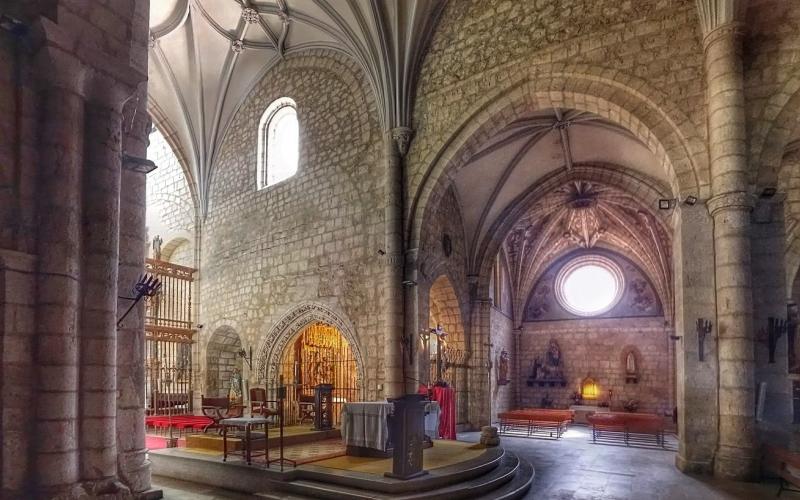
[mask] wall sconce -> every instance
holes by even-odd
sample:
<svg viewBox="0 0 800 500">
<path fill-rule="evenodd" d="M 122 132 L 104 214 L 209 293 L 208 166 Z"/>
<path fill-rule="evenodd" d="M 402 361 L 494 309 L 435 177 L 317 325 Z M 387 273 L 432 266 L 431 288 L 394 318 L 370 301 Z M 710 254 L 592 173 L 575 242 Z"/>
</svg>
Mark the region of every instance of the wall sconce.
<svg viewBox="0 0 800 500">
<path fill-rule="evenodd" d="M 701 362 L 705 360 L 704 349 L 704 345 L 706 337 L 712 330 L 712 323 L 708 320 L 702 318 L 698 318 L 696 326 L 697 330 L 698 338 L 698 355 Z"/>
<path fill-rule="evenodd" d="M 128 300 L 133 302 L 122 316 L 117 322 L 117 328 L 121 328 L 122 322 L 141 299 L 145 297 L 155 297 L 160 291 L 163 283 L 155 275 L 145 274 L 142 275 L 134 286 L 134 290 L 136 293 L 136 297 L 129 297 L 119 296 L 118 299 Z"/>
<path fill-rule="evenodd" d="M 247 365 L 249 370 L 252 370 L 252 345 L 249 348 L 249 353 L 243 348 L 237 352 L 237 356 L 241 358 Z"/>
<path fill-rule="evenodd" d="M 676 200 L 674 199 L 659 199 L 658 202 L 658 206 L 659 210 L 668 210 L 674 208 Z"/>
</svg>

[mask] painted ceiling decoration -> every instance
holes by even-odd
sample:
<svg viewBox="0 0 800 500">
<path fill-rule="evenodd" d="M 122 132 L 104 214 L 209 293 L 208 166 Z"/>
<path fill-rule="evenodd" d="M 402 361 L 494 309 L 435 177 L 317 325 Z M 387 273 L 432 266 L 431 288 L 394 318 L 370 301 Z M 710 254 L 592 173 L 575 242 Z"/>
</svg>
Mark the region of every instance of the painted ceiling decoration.
<svg viewBox="0 0 800 500">
<path fill-rule="evenodd" d="M 534 285 L 551 265 L 566 254 L 577 251 L 608 250 L 619 254 L 630 260 L 648 276 L 669 318 L 671 309 L 671 233 L 665 220 L 643 201 L 641 195 L 634 195 L 610 181 L 573 176 L 556 188 L 546 192 L 528 207 L 526 214 L 517 221 L 502 243 L 508 258 L 512 282 L 517 296 L 524 300 L 529 296 Z"/>
<path fill-rule="evenodd" d="M 150 39 L 149 97 L 158 114 L 169 122 L 186 158 L 188 174 L 198 193 L 201 213 L 205 214 L 208 204 L 208 192 L 215 156 L 228 125 L 247 94 L 269 69 L 289 55 L 311 49 L 330 49 L 346 54 L 360 65 L 374 90 L 379 106 L 380 120 L 385 130 L 391 130 L 402 148 L 406 148 L 411 132 L 409 126 L 417 77 L 428 42 L 447 0 L 403 0 L 396 2 L 377 0 L 160 0 L 151 2 Z"/>
</svg>

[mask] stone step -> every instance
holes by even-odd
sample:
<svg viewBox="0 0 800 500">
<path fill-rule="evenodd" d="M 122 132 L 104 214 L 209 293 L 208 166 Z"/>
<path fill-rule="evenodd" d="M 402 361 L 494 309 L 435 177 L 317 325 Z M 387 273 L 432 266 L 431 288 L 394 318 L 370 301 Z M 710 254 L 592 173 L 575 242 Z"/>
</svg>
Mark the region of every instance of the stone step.
<svg viewBox="0 0 800 500">
<path fill-rule="evenodd" d="M 532 465 L 524 459 L 520 459 L 519 468 L 513 479 L 498 489 L 490 492 L 476 499 L 477 500 L 516 500 L 524 497 L 532 486 L 535 476 L 535 471 Z"/>
<path fill-rule="evenodd" d="M 506 452 L 503 456 L 499 465 L 487 473 L 467 480 L 460 480 L 456 477 L 453 482 L 423 491 L 402 491 L 394 492 L 370 490 L 339 484 L 304 479 L 294 481 L 281 485 L 281 491 L 257 493 L 255 497 L 277 500 L 292 500 L 296 498 L 313 498 L 343 500 L 374 500 L 378 499 L 411 500 L 445 499 L 450 500 L 466 498 L 509 498 L 507 499 L 520 498 L 530 486 L 534 469 L 526 461 L 521 469 L 522 462 L 514 454 Z M 520 473 L 527 477 L 519 478 Z"/>
</svg>

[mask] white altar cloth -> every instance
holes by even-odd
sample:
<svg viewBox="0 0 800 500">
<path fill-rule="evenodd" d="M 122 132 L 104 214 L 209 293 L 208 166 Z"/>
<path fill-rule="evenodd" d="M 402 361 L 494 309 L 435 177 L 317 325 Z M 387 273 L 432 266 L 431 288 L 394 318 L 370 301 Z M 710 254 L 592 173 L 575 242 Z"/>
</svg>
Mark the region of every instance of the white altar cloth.
<svg viewBox="0 0 800 500">
<path fill-rule="evenodd" d="M 387 417 L 393 412 L 393 404 L 386 402 L 352 402 L 343 404 L 341 419 L 341 433 L 345 445 L 363 447 L 386 451 L 386 446 L 389 436 Z"/>
</svg>

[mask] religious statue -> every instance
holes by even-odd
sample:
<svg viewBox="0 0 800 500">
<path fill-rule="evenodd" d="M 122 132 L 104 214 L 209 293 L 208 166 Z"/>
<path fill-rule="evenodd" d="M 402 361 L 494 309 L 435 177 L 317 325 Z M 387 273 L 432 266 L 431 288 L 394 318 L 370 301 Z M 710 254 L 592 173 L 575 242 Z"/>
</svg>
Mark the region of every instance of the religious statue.
<svg viewBox="0 0 800 500">
<path fill-rule="evenodd" d="M 506 350 L 502 350 L 499 357 L 498 366 L 498 385 L 507 385 L 510 381 L 508 376 L 509 374 L 509 354 Z"/>
<path fill-rule="evenodd" d="M 633 351 L 629 351 L 626 356 L 625 361 L 626 382 L 631 382 L 635 383 L 638 382 L 638 377 L 637 370 L 635 353 Z"/>
<path fill-rule="evenodd" d="M 555 339 L 550 339 L 548 346 L 547 358 L 548 364 L 552 367 L 558 367 L 560 363 L 560 358 L 561 356 L 560 349 Z"/>
<path fill-rule="evenodd" d="M 240 370 L 237 368 L 233 368 L 230 379 L 229 400 L 234 404 L 240 404 L 243 399 L 243 393 L 242 376 Z"/>
<path fill-rule="evenodd" d="M 157 234 L 152 241 L 153 255 L 153 259 L 157 260 L 161 260 L 163 239 Z"/>
</svg>

